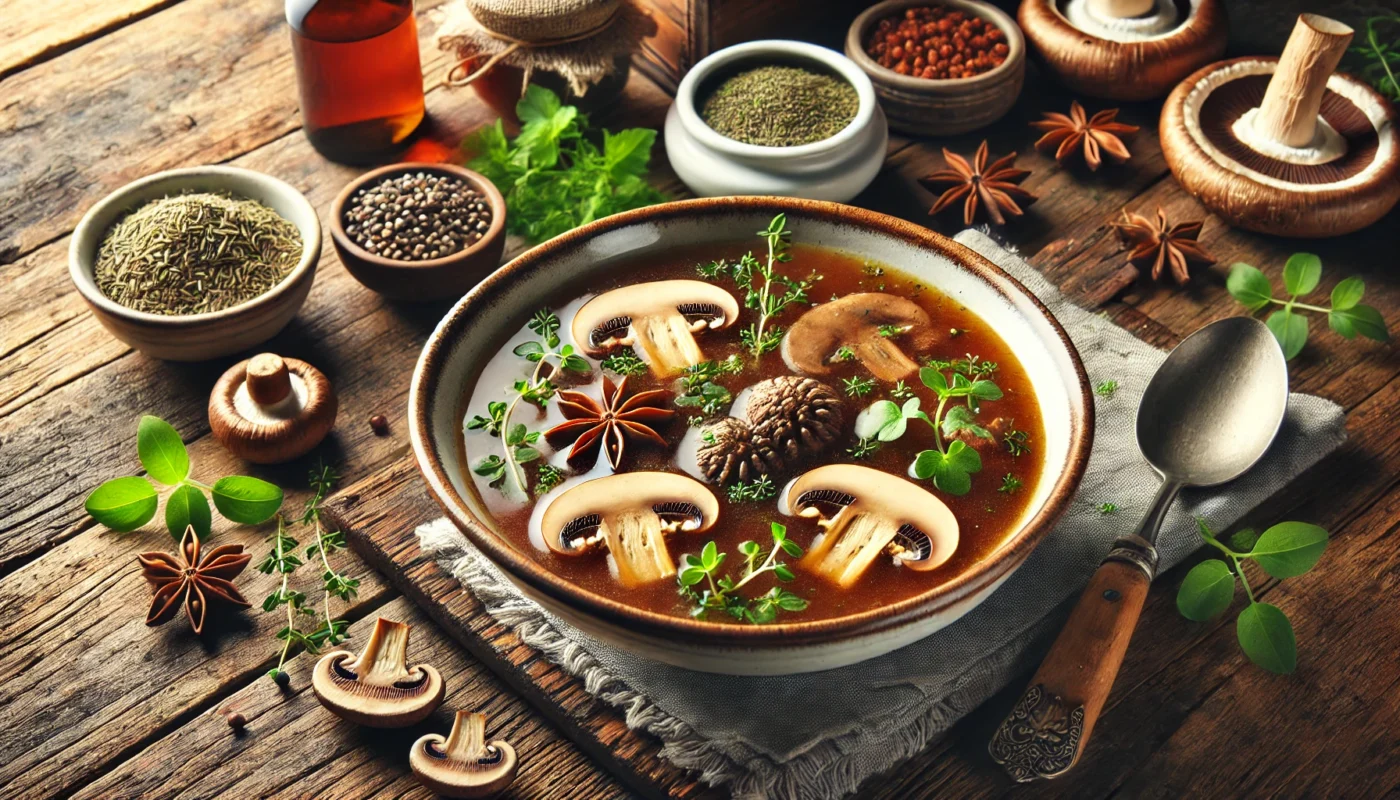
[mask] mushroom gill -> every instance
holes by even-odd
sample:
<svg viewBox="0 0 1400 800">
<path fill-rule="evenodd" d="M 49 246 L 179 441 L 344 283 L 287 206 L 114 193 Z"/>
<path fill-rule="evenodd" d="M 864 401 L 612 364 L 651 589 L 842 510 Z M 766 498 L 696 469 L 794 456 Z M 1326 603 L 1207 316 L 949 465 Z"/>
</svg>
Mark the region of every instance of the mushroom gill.
<svg viewBox="0 0 1400 800">
<path fill-rule="evenodd" d="M 691 280 L 666 280 L 629 285 L 603 293 L 586 302 L 575 315 L 571 327 L 574 340 L 590 355 L 598 357 L 619 346 L 633 346 L 658 378 L 675 375 L 705 359 L 694 335 L 700 331 L 727 327 L 736 320 L 739 312 L 738 303 L 728 291 L 708 283 Z"/>
<path fill-rule="evenodd" d="M 439 734 L 428 734 L 416 740 L 410 752 L 410 766 L 420 783 L 442 796 L 453 798 L 482 798 L 494 795 L 505 789 L 513 780 L 518 768 L 518 756 L 510 743 L 500 740 L 487 741 L 485 735 L 486 715 L 459 709 L 456 714 L 451 732 L 445 739 Z"/>
<path fill-rule="evenodd" d="M 344 719 L 371 727 L 386 728 L 404 727 L 421 721 L 436 709 L 445 696 L 445 685 L 437 669 L 425 664 L 408 667 L 406 657 L 410 625 L 378 617 L 373 632 L 358 658 L 343 650 L 328 653 L 317 662 L 312 678 L 313 691 L 323 706 Z"/>
</svg>

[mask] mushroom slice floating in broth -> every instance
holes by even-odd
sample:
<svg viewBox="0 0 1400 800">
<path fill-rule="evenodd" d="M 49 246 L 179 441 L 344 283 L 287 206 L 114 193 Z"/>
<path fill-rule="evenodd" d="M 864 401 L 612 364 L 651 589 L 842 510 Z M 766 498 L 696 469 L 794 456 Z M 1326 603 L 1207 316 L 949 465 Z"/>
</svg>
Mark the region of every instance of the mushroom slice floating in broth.
<svg viewBox="0 0 1400 800">
<path fill-rule="evenodd" d="M 571 328 L 574 340 L 591 356 L 598 357 L 619 346 L 631 346 L 638 350 L 654 374 L 660 377 L 672 376 L 703 361 L 704 357 L 693 335 L 701 330 L 726 328 L 738 318 L 738 302 L 728 291 L 708 283 L 691 280 L 667 280 L 630 285 L 598 295 L 583 305 L 573 319 Z"/>
<path fill-rule="evenodd" d="M 328 653 L 314 666 L 312 687 L 321 704 L 343 719 L 370 727 L 395 728 L 412 725 L 427 717 L 441 704 L 445 695 L 445 685 L 439 671 L 428 665 L 407 666 L 406 652 L 411 625 L 380 618 L 376 620 L 375 628 L 358 659 L 344 650 Z"/>
<path fill-rule="evenodd" d="M 814 307 L 796 321 L 783 339 L 782 352 L 784 360 L 795 371 L 809 375 L 828 375 L 842 348 L 848 348 L 851 354 L 878 379 L 891 382 L 905 378 L 917 371 L 919 365 L 905 354 L 905 349 L 917 353 L 925 351 L 938 342 L 928 314 L 914 302 L 891 294 L 873 292 L 852 294 Z"/>
<path fill-rule="evenodd" d="M 677 572 L 664 540 L 667 533 L 705 531 L 714 525 L 719 515 L 718 501 L 706 486 L 682 474 L 656 472 L 633 472 L 594 479 L 578 484 L 556 498 L 543 513 L 541 528 L 545 543 L 555 553 L 567 556 L 580 556 L 601 550 L 611 554 L 617 568 L 617 579 L 628 588 L 672 577 Z"/>
<path fill-rule="evenodd" d="M 867 467 L 845 464 L 821 466 L 798 477 L 786 491 L 787 506 L 803 517 L 817 517 L 824 534 L 809 549 L 799 565 L 844 587 L 853 586 L 882 553 L 892 555 L 896 564 L 920 571 L 932 570 L 947 561 L 959 545 L 959 523 L 946 505 L 932 494 L 908 480 Z"/>
</svg>

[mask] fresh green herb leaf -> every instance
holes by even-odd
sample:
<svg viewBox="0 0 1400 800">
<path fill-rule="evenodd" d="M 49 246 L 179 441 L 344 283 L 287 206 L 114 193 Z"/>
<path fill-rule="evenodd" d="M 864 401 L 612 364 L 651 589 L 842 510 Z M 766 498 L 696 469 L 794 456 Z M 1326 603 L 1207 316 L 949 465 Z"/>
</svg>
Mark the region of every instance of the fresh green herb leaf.
<svg viewBox="0 0 1400 800">
<path fill-rule="evenodd" d="M 1029 435 L 1026 431 L 1012 429 L 1003 438 L 1003 443 L 1009 453 L 1014 457 L 1018 457 L 1026 453 L 1030 452 L 1030 440 Z"/>
<path fill-rule="evenodd" d="M 767 500 L 776 496 L 778 489 L 766 474 L 752 481 L 736 483 L 728 487 L 727 492 L 729 500 L 736 503 L 743 502 L 754 502 Z"/>
<path fill-rule="evenodd" d="M 853 376 L 849 378 L 842 379 L 843 387 L 848 396 L 857 397 L 864 397 L 870 394 L 876 386 L 875 379 L 863 376 Z"/>
<path fill-rule="evenodd" d="M 878 326 L 877 333 L 884 338 L 895 338 L 901 335 L 905 329 L 898 325 L 890 324 Z"/>
<path fill-rule="evenodd" d="M 781 553 L 796 559 L 803 555 L 802 548 L 786 537 L 786 527 L 776 522 L 770 524 L 773 547 L 765 552 L 757 543 L 750 541 L 741 542 L 737 549 L 744 560 L 744 569 L 737 581 L 720 571 L 726 557 L 713 541 L 706 543 L 699 555 L 685 554 L 677 574 L 679 592 L 693 603 L 691 616 L 702 617 L 711 611 L 724 612 L 737 620 L 754 624 L 764 624 L 774 621 L 779 611 L 796 612 L 804 610 L 809 603 L 802 597 L 776 586 L 757 598 L 747 598 L 740 593 L 741 589 L 757 577 L 771 573 L 778 581 L 791 581 L 795 577 L 785 563 L 777 560 Z"/>
<path fill-rule="evenodd" d="M 603 359 L 600 365 L 602 369 L 624 376 L 636 376 L 644 374 L 648 371 L 647 365 L 630 349 L 625 349 L 613 353 Z"/>
<path fill-rule="evenodd" d="M 854 445 L 845 451 L 853 460 L 864 460 L 879 449 L 879 443 L 876 439 L 862 438 Z"/>
<path fill-rule="evenodd" d="M 1381 313 L 1372 307 L 1360 304 L 1365 292 L 1364 281 L 1354 276 L 1341 280 L 1331 293 L 1332 306 L 1328 308 L 1299 302 L 1300 296 L 1314 291 L 1320 283 L 1322 264 L 1314 254 L 1298 253 L 1288 259 L 1284 269 L 1284 279 L 1289 298 L 1281 299 L 1272 296 L 1272 288 L 1263 273 L 1248 264 L 1234 264 L 1227 283 L 1230 293 L 1251 311 L 1258 311 L 1272 304 L 1283 307 L 1266 317 L 1266 323 L 1279 342 L 1286 359 L 1294 358 L 1303 348 L 1309 336 L 1309 323 L 1303 312 L 1323 313 L 1327 315 L 1329 327 L 1340 336 L 1351 340 L 1358 335 L 1384 342 L 1389 340 L 1389 332 Z"/>
<path fill-rule="evenodd" d="M 1007 473 L 1002 480 L 1002 485 L 998 490 L 999 492 L 1009 494 L 1013 493 L 1023 487 L 1023 482 L 1011 473 Z"/>
<path fill-rule="evenodd" d="M 1233 534 L 1229 537 L 1229 544 L 1231 548 L 1238 552 L 1247 553 L 1252 550 L 1259 537 L 1258 533 L 1252 529 L 1243 529 Z"/>
<path fill-rule="evenodd" d="M 1365 292 L 1365 284 L 1361 279 L 1354 276 L 1343 279 L 1335 286 L 1331 294 L 1332 311 L 1344 311 L 1356 307 L 1364 296 Z"/>
<path fill-rule="evenodd" d="M 1368 305 L 1355 305 L 1350 308 L 1339 310 L 1335 309 L 1328 313 L 1329 328 L 1346 338 L 1353 339 L 1358 333 L 1373 340 L 1383 342 L 1389 341 L 1390 337 L 1383 318 L 1378 310 Z"/>
<path fill-rule="evenodd" d="M 557 468 L 547 463 L 539 467 L 534 491 L 538 495 L 546 494 L 563 482 L 565 476 L 563 472 Z"/>
<path fill-rule="evenodd" d="M 1237 621 L 1237 637 L 1242 649 L 1255 664 L 1271 672 L 1279 674 L 1290 674 L 1295 670 L 1297 657 L 1295 634 L 1288 618 L 1281 609 L 1271 604 L 1255 602 L 1245 608 L 1240 614 Z"/>
<path fill-rule="evenodd" d="M 1234 576 L 1224 561 L 1211 559 L 1199 563 L 1189 571 L 1178 592 L 1176 602 L 1179 612 L 1189 620 L 1203 622 L 1222 615 L 1229 606 L 1233 598 L 1235 586 Z"/>
<path fill-rule="evenodd" d="M 1396 79 L 1400 71 L 1400 14 L 1387 14 L 1366 19 L 1365 33 L 1360 43 L 1348 50 L 1358 67 L 1357 72 L 1380 92 L 1393 102 L 1400 102 L 1400 82 Z M 1390 29 L 1389 37 L 1382 29 Z"/>
<path fill-rule="evenodd" d="M 214 503 L 222 515 L 232 521 L 244 524 L 255 525 L 271 519 L 282 505 L 283 490 L 268 482 L 246 476 L 230 476 L 219 479 L 212 488 Z"/>
<path fill-rule="evenodd" d="M 954 440 L 948 444 L 946 453 L 935 450 L 926 450 L 919 453 L 914 464 L 915 475 L 922 479 L 932 479 L 935 487 L 955 496 L 967 495 L 971 488 L 971 474 L 980 472 L 982 465 L 979 453 L 959 440 Z"/>
<path fill-rule="evenodd" d="M 187 450 L 180 436 L 170 424 L 157 417 L 146 415 L 141 418 L 138 426 L 137 445 L 139 459 L 149 475 L 157 481 L 168 486 L 177 486 L 187 478 L 190 472 L 190 463 Z"/>
<path fill-rule="evenodd" d="M 146 479 L 139 477 L 122 477 L 105 482 L 89 495 L 85 503 L 85 510 L 97 521 L 112 530 L 123 533 L 133 531 L 150 521 L 156 514 L 159 500 L 156 490 Z"/>
<path fill-rule="evenodd" d="M 854 352 L 849 346 L 841 346 L 836 352 L 833 359 L 838 362 L 847 362 L 855 360 L 856 357 Z M 899 385 L 902 385 L 902 380 Z"/>
<path fill-rule="evenodd" d="M 1300 522 L 1284 522 L 1266 529 L 1248 553 L 1269 576 L 1280 579 L 1298 576 L 1310 571 L 1320 558 L 1328 543 L 1327 531 L 1318 526 Z"/>
<path fill-rule="evenodd" d="M 1099 505 L 1097 509 L 1101 515 L 1111 515 L 1116 513 L 1120 509 L 1116 504 L 1109 502 L 1105 502 Z"/>
<path fill-rule="evenodd" d="M 783 329 L 769 324 L 791 305 L 809 303 L 808 292 L 819 277 L 813 276 L 798 281 L 777 271 L 777 265 L 790 261 L 791 231 L 786 229 L 786 215 L 780 214 L 771 219 L 767 230 L 756 232 L 767 244 L 767 257 L 761 261 L 751 252 L 734 261 L 722 260 L 696 266 L 700 276 L 713 280 L 728 276 L 745 293 L 744 307 L 758 312 L 758 320 L 740 332 L 741 343 L 755 359 L 778 348 L 784 333 Z"/>
<path fill-rule="evenodd" d="M 1227 280 L 1227 291 L 1239 302 L 1251 311 L 1257 311 L 1268 305 L 1272 298 L 1272 286 L 1263 272 L 1253 266 L 1237 262 L 1232 267 Z"/>
<path fill-rule="evenodd" d="M 1308 337 L 1308 320 L 1300 314 L 1296 313 L 1291 305 L 1272 313 L 1266 319 L 1266 324 L 1279 343 L 1286 360 L 1291 360 L 1303 349 Z"/>
<path fill-rule="evenodd" d="M 899 380 L 891 390 L 890 395 L 896 399 L 902 400 L 906 400 L 914 397 L 914 391 L 906 385 L 904 380 Z"/>
<path fill-rule="evenodd" d="M 1295 253 L 1287 259 L 1284 268 L 1283 275 L 1286 292 L 1296 296 L 1308 294 L 1315 290 L 1320 282 L 1322 267 L 1321 259 L 1317 255 L 1309 253 Z"/>
<path fill-rule="evenodd" d="M 165 511 L 165 519 L 167 527 L 173 537 L 179 538 L 187 528 L 193 528 L 198 539 L 203 540 L 209 538 L 212 528 L 212 513 L 207 499 L 201 490 L 191 485 L 180 485 L 167 499 Z"/>
<path fill-rule="evenodd" d="M 1094 389 L 1095 393 L 1102 397 L 1107 398 L 1113 397 L 1119 387 L 1118 381 L 1110 379 L 1101 382 Z"/>
<path fill-rule="evenodd" d="M 943 436 L 950 437 L 961 431 L 966 431 L 977 437 L 989 440 L 994 440 L 993 434 L 986 428 L 976 424 L 975 418 L 972 411 L 964 406 L 954 406 L 947 411 L 943 418 L 941 428 Z"/>
</svg>

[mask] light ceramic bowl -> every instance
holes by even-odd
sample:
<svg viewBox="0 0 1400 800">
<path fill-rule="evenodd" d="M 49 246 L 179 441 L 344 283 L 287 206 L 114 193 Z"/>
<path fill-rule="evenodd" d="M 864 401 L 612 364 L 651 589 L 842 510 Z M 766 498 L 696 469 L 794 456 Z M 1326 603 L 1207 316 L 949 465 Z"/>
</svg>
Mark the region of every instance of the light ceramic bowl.
<svg viewBox="0 0 1400 800">
<path fill-rule="evenodd" d="M 255 347 L 277 334 L 296 315 L 310 291 L 321 252 L 321 227 L 315 210 L 300 192 L 281 180 L 250 170 L 221 165 L 168 170 L 134 181 L 103 198 L 84 215 L 72 235 L 69 251 L 69 270 L 73 282 L 99 322 L 115 337 L 153 358 L 175 361 L 199 361 L 225 356 Z M 137 311 L 120 305 L 103 294 L 95 283 L 93 271 L 98 249 L 108 229 L 126 214 L 149 202 L 166 196 L 194 192 L 220 192 L 262 203 L 299 228 L 303 244 L 302 255 L 287 277 L 269 291 L 243 303 L 219 311 L 181 316 L 169 316 Z"/>
<path fill-rule="evenodd" d="M 696 670 L 730 674 L 787 674 L 835 668 L 878 656 L 928 636 L 967 613 L 1013 573 L 1059 518 L 1082 478 L 1092 441 L 1093 407 L 1083 366 L 1063 329 L 1024 287 L 977 253 L 918 225 L 853 207 L 787 198 L 732 197 L 674 202 L 620 214 L 584 226 L 530 250 L 494 273 L 459 301 L 430 336 L 413 375 L 409 398 L 411 444 L 432 495 L 463 533 L 516 584 L 551 613 L 595 637 L 637 655 Z M 679 247 L 746 240 L 779 212 L 785 213 L 798 241 L 831 247 L 898 267 L 948 294 L 995 327 L 1026 369 L 1041 405 L 1046 440 L 1037 443 L 1046 465 L 1021 522 L 993 554 L 960 575 L 915 597 L 874 610 L 826 620 L 757 626 L 711 623 L 648 612 L 574 585 L 541 567 L 532 556 L 499 534 L 471 484 L 467 463 L 458 445 L 466 399 L 480 371 L 497 350 L 563 284 L 582 285 L 646 256 Z"/>
<path fill-rule="evenodd" d="M 849 59 L 830 49 L 803 42 L 783 40 L 760 40 L 724 48 L 699 61 L 682 80 L 665 122 L 665 144 L 670 165 L 692 192 L 703 197 L 743 195 L 787 196 L 841 202 L 851 200 L 871 182 L 884 163 L 889 129 L 869 77 Z M 705 124 L 699 113 L 699 104 L 723 80 L 744 69 L 775 64 L 801 67 L 836 75 L 856 88 L 860 103 L 855 118 L 842 130 L 825 140 L 784 148 L 749 144 L 724 136 Z"/>
<path fill-rule="evenodd" d="M 940 0 L 940 4 L 963 11 L 988 21 L 1004 33 L 1009 52 L 1003 63 L 979 75 L 961 79 L 925 79 L 900 74 L 879 64 L 866 53 L 865 46 L 870 30 L 883 19 L 902 15 L 908 7 L 929 5 L 928 0 L 884 0 L 861 13 L 849 28 L 845 45 L 845 53 L 870 76 L 876 93 L 894 129 L 916 136 L 949 136 L 980 129 L 1002 118 L 1014 105 L 1024 85 L 1026 45 L 1021 30 L 1009 15 L 991 4 L 977 0 Z"/>
</svg>

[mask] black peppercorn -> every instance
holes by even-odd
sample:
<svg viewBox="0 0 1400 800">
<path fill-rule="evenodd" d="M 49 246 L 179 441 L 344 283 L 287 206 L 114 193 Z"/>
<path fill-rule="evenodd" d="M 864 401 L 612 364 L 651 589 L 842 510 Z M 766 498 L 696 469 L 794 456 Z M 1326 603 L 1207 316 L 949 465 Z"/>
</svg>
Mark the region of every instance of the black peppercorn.
<svg viewBox="0 0 1400 800">
<path fill-rule="evenodd" d="M 401 174 L 358 190 L 346 206 L 344 223 L 346 233 L 366 251 L 384 258 L 402 261 L 421 261 L 446 257 L 469 247 L 482 239 L 490 227 L 492 212 L 486 197 L 461 178 L 424 172 Z"/>
</svg>

